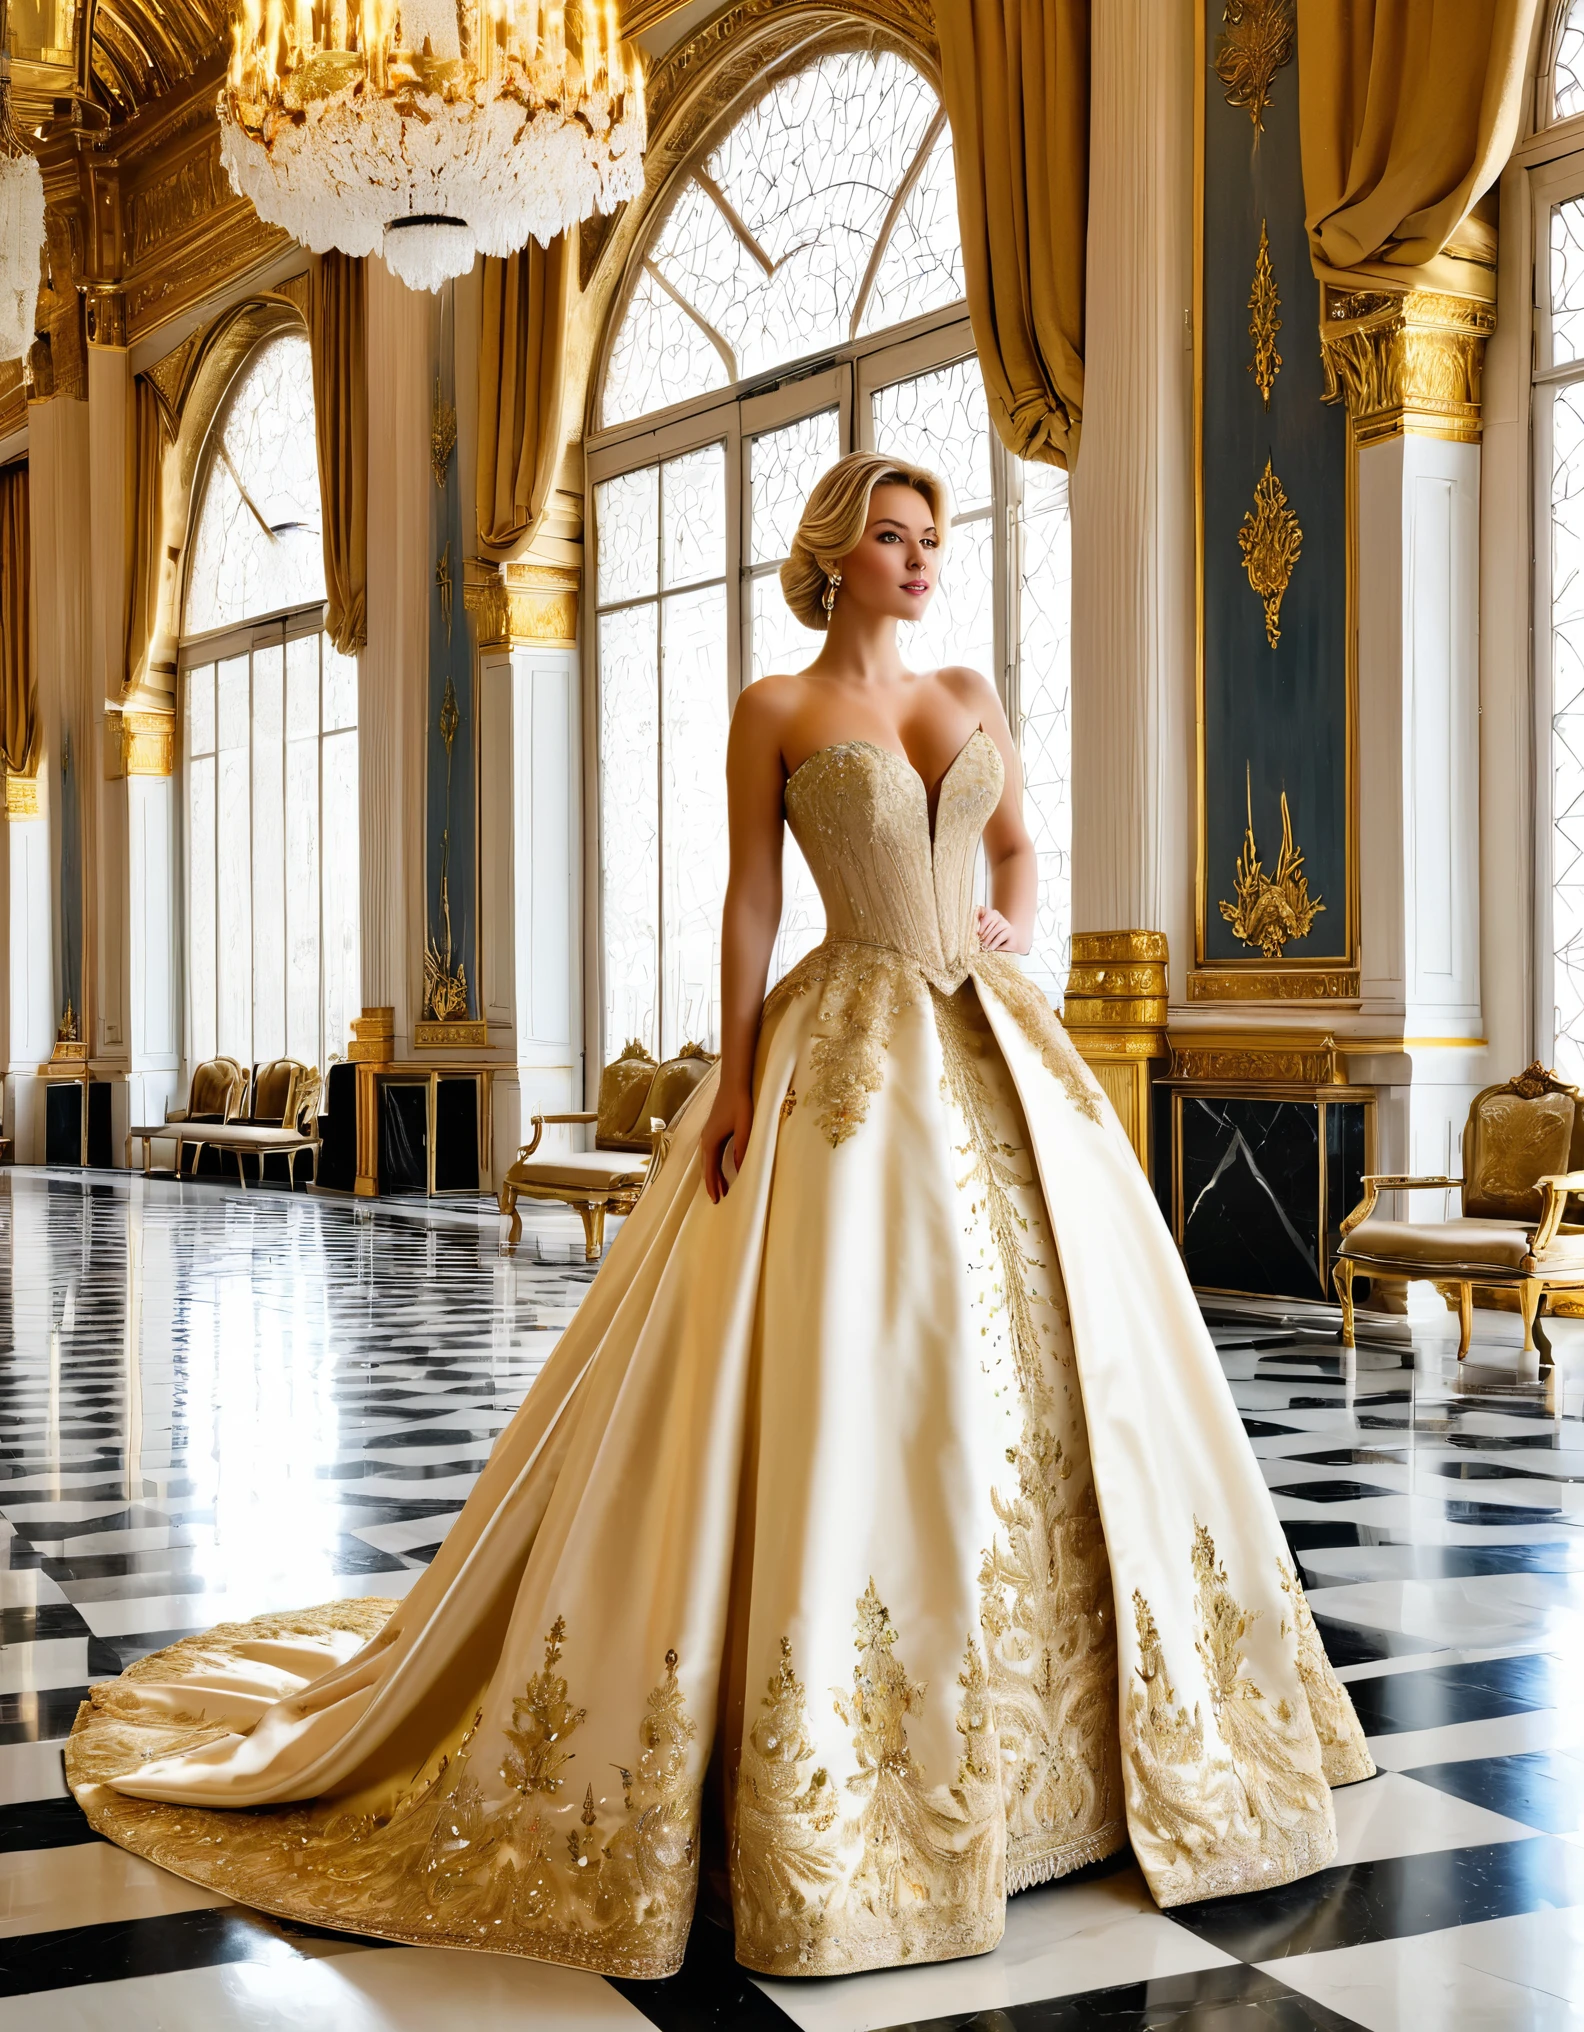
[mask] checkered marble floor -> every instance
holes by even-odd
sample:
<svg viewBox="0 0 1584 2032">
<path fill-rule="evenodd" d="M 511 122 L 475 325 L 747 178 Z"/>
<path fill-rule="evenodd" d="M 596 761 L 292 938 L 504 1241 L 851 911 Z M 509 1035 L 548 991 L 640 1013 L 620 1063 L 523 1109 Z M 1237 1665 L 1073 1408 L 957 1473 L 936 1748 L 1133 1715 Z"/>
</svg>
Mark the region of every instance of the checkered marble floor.
<svg viewBox="0 0 1584 2032">
<path fill-rule="evenodd" d="M 506 1255 L 498 1219 L 481 1206 L 378 1203 L 15 1169 L 0 1175 L 0 2032 L 41 2027 L 128 2032 L 417 2032 L 417 2028 L 664 2027 L 676 2032 L 881 2032 L 1069 2032 L 1505 2028 L 1584 2027 L 1584 1536 L 1584 1323 L 1556 1327 L 1557 1368 L 1524 1373 L 1514 1320 L 1481 1314 L 1471 1359 L 1459 1370 L 1450 1321 L 1396 1322 L 1345 1367 L 1327 1319 L 1213 1313 L 1211 1327 L 1329 1647 L 1364 1719 L 1381 1775 L 1336 1795 L 1341 1845 L 1333 1868 L 1281 1891 L 1158 1913 L 1126 1857 L 1011 1901 L 1003 1946 L 976 1961 L 801 1985 L 755 1980 L 734 1966 L 727 1937 L 701 1923 L 683 1973 L 666 1984 L 615 1983 L 500 1956 L 390 1947 L 271 1921 L 181 1882 L 93 1837 L 64 1789 L 59 1746 L 88 1681 L 209 1623 L 353 1592 L 401 1595 L 432 1553 L 588 1282 L 577 1221 L 549 1213 Z"/>
</svg>

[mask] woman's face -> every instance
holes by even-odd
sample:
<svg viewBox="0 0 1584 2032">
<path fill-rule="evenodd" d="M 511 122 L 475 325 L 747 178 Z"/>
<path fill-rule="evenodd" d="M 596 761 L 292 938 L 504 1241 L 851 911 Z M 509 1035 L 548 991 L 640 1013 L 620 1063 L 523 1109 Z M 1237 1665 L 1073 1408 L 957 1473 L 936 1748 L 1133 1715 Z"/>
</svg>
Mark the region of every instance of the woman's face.
<svg viewBox="0 0 1584 2032">
<path fill-rule="evenodd" d="M 838 611 L 848 601 L 868 611 L 905 620 L 917 620 L 926 610 L 935 588 L 940 554 L 940 539 L 927 498 L 910 485 L 890 483 L 877 486 L 872 492 L 865 529 L 858 545 L 839 562 L 842 579 L 836 598 Z"/>
</svg>

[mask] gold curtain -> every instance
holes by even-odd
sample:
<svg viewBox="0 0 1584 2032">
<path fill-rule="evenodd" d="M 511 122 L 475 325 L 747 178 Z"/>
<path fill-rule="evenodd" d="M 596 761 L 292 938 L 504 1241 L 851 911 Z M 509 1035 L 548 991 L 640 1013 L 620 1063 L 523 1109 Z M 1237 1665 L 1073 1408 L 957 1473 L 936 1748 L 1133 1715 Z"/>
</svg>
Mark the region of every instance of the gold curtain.
<svg viewBox="0 0 1584 2032">
<path fill-rule="evenodd" d="M 1370 274 L 1406 286 L 1448 289 L 1489 297 L 1494 294 L 1495 224 L 1473 210 L 1501 173 L 1517 137 L 1531 42 L 1540 0 L 1297 0 L 1301 142 L 1308 231 L 1313 264 L 1319 276 Z"/>
<path fill-rule="evenodd" d="M 148 376 L 136 375 L 133 384 L 132 439 L 129 480 L 130 531 L 125 659 L 122 695 L 128 695 L 147 680 L 149 659 L 159 618 L 158 604 L 165 543 L 163 512 L 163 458 L 174 436 L 173 421 L 162 396 Z"/>
<path fill-rule="evenodd" d="M 310 332 L 327 608 L 326 628 L 336 649 L 348 656 L 366 646 L 368 430 L 366 342 L 366 285 L 364 261 L 332 251 L 313 262 Z"/>
<path fill-rule="evenodd" d="M 499 562 L 520 552 L 549 503 L 563 446 L 561 429 L 571 257 L 567 236 L 561 235 L 545 249 L 532 240 L 524 250 L 505 259 L 485 258 L 478 370 L 479 411 L 476 501 L 480 548 L 485 557 Z"/>
<path fill-rule="evenodd" d="M 38 716 L 31 644 L 29 469 L 25 459 L 0 468 L 0 707 L 3 711 L 3 735 L 0 739 L 0 760 L 8 773 L 30 775 L 37 762 Z"/>
<path fill-rule="evenodd" d="M 1077 453 L 1082 416 L 1089 133 L 1089 0 L 936 0 L 945 102 L 951 125 L 966 283 L 974 337 L 995 426 L 1004 443 L 1020 458 L 1070 467 Z"/>
</svg>

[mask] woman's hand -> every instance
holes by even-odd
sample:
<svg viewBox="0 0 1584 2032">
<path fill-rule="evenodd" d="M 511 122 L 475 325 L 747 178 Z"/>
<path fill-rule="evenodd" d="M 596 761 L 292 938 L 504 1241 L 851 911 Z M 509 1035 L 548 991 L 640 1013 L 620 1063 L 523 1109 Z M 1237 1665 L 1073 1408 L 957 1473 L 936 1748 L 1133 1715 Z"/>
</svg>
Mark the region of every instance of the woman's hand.
<svg viewBox="0 0 1584 2032">
<path fill-rule="evenodd" d="M 979 906 L 977 910 L 978 931 L 981 947 L 987 951 L 1017 952 L 1017 933 L 1008 920 L 992 907 Z"/>
<path fill-rule="evenodd" d="M 700 1150 L 704 1179 L 711 1201 L 717 1204 L 729 1189 L 723 1170 L 723 1149 L 729 1142 L 735 1166 L 740 1170 L 746 1154 L 753 1117 L 752 1093 L 746 1090 L 733 1094 L 722 1087 L 717 1092 L 708 1119 L 700 1136 Z"/>
</svg>

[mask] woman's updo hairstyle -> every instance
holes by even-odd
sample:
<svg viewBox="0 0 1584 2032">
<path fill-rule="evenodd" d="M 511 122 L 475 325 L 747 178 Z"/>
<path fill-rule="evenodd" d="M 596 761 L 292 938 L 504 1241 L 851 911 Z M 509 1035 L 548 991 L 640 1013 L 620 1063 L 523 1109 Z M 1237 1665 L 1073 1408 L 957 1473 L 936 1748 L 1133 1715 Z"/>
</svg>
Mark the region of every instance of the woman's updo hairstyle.
<svg viewBox="0 0 1584 2032">
<path fill-rule="evenodd" d="M 901 484 L 915 489 L 929 505 L 943 551 L 949 525 L 950 505 L 945 481 L 927 469 L 873 453 L 855 452 L 842 458 L 822 475 L 808 496 L 786 561 L 780 568 L 780 584 L 787 604 L 794 617 L 807 628 L 824 632 L 829 624 L 824 602 L 831 572 L 839 570 L 841 560 L 857 546 L 867 523 L 872 493 L 879 484 Z"/>
</svg>

